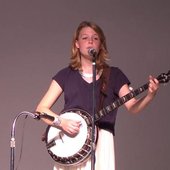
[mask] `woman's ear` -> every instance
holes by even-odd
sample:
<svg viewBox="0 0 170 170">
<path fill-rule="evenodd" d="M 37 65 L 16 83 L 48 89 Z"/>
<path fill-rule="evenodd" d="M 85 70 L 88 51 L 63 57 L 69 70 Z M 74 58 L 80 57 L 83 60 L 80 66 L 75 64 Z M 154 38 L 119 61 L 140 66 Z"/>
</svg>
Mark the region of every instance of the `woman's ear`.
<svg viewBox="0 0 170 170">
<path fill-rule="evenodd" d="M 76 48 L 79 48 L 79 44 L 77 40 L 76 39 L 75 44 Z"/>
</svg>

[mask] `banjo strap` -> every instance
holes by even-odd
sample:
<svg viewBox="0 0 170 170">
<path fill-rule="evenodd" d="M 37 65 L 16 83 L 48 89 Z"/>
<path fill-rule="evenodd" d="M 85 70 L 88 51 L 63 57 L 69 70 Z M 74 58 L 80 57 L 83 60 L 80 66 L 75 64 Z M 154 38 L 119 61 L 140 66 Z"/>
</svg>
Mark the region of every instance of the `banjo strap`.
<svg viewBox="0 0 170 170">
<path fill-rule="evenodd" d="M 100 97 L 99 106 L 98 110 L 101 110 L 103 107 L 103 105 L 105 97 L 107 97 L 107 90 L 109 81 L 110 73 L 110 67 L 107 65 L 104 69 L 102 75 L 101 76 L 101 80 L 100 93 Z"/>
</svg>

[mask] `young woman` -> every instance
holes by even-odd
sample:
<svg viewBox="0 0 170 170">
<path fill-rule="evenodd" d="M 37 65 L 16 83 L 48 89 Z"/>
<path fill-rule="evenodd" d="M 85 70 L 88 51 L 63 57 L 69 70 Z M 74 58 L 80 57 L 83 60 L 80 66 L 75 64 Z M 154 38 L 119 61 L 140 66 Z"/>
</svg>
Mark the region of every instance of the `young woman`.
<svg viewBox="0 0 170 170">
<path fill-rule="evenodd" d="M 59 71 L 52 79 L 51 85 L 37 107 L 36 112 L 43 112 L 55 117 L 54 122 L 47 119 L 42 119 L 48 124 L 60 129 L 71 136 L 76 136 L 79 132 L 81 125 L 81 121 L 77 121 L 72 118 L 62 118 L 58 112 L 52 110 L 51 108 L 61 95 L 63 92 L 65 101 L 63 109 L 64 110 L 75 108 L 83 109 L 92 115 L 93 111 L 93 99 L 92 95 L 93 81 L 93 70 L 92 63 L 93 57 L 89 53 L 89 49 L 94 49 L 97 55 L 96 56 L 96 108 L 99 108 L 102 78 L 105 68 L 110 68 L 110 72 L 107 87 L 107 91 L 104 99 L 103 106 L 111 104 L 114 100 L 127 94 L 130 92 L 129 87 L 130 82 L 123 72 L 119 68 L 107 65 L 108 57 L 108 53 L 104 34 L 101 28 L 93 22 L 83 21 L 78 27 L 74 35 L 72 45 L 72 53 L 69 66 L 66 67 Z M 115 133 L 114 131 L 117 109 L 115 109 L 100 119 L 96 124 L 98 131 L 98 137 L 96 142 L 95 159 L 95 169 L 98 170 L 115 170 L 114 138 Z M 137 113 L 144 109 L 153 99 L 159 87 L 159 81 L 151 76 L 149 78 L 149 87 L 146 95 L 138 99 L 133 98 L 124 104 L 129 112 L 133 113 Z M 89 156 L 87 160 L 76 166 L 66 166 L 57 164 L 54 166 L 54 170 L 91 170 L 91 160 Z"/>
</svg>

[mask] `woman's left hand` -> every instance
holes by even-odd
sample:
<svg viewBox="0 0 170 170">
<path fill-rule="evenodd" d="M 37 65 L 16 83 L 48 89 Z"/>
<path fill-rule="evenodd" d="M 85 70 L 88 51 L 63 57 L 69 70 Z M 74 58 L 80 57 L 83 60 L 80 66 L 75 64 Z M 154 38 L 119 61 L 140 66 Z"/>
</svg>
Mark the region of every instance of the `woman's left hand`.
<svg viewBox="0 0 170 170">
<path fill-rule="evenodd" d="M 149 81 L 148 94 L 149 96 L 154 97 L 156 95 L 157 91 L 159 88 L 159 81 L 155 78 L 153 76 L 149 76 Z"/>
</svg>

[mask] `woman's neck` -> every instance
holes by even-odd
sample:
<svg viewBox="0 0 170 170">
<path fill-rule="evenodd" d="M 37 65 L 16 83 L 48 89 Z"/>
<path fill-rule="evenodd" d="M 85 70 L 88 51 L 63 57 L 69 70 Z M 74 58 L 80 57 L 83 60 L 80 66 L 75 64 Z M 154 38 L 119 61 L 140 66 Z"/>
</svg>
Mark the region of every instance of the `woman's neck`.
<svg viewBox="0 0 170 170">
<path fill-rule="evenodd" d="M 92 61 L 88 60 L 83 60 L 82 58 L 81 63 L 82 67 L 81 65 L 81 71 L 85 73 L 92 74 L 93 67 L 92 66 Z"/>
</svg>

